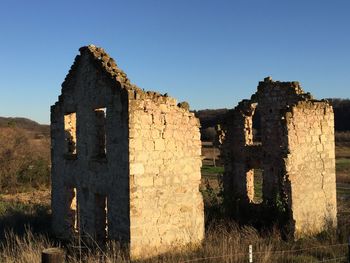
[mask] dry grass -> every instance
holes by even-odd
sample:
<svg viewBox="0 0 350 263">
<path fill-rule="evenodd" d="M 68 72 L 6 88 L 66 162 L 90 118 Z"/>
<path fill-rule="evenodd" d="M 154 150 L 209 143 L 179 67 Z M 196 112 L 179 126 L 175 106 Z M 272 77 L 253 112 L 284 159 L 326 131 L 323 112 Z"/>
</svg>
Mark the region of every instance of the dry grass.
<svg viewBox="0 0 350 263">
<path fill-rule="evenodd" d="M 298 262 L 318 262 L 324 259 L 342 258 L 346 256 L 347 250 L 347 238 L 350 232 L 349 211 L 348 200 L 338 200 L 339 220 L 339 227 L 337 231 L 330 229 L 315 237 L 298 240 L 297 242 L 283 240 L 277 228 L 259 231 L 249 226 L 240 226 L 231 221 L 225 220 L 212 221 L 207 227 L 205 240 L 200 247 L 186 247 L 180 250 L 175 250 L 171 253 L 138 262 L 147 263 L 163 262 L 165 263 L 186 262 L 193 259 L 206 258 L 195 262 L 247 262 L 249 245 L 253 245 L 254 257 L 254 262 L 277 262 L 281 263 Z M 0 262 L 40 262 L 40 256 L 43 249 L 54 246 L 61 246 L 67 253 L 67 263 L 88 262 L 119 262 L 123 263 L 130 262 L 125 255 L 125 250 L 121 249 L 117 243 L 111 242 L 102 250 L 96 248 L 83 249 L 81 257 L 78 249 L 73 249 L 72 246 L 79 243 L 63 244 L 50 237 L 49 231 L 50 211 L 30 203 L 22 204 L 6 201 L 6 206 L 2 211 L 0 218 L 0 224 L 6 228 L 0 230 L 6 233 L 0 240 Z M 29 226 L 25 230 L 19 229 L 25 225 Z M 215 204 L 207 202 L 209 206 Z"/>
<path fill-rule="evenodd" d="M 350 184 L 350 132 L 337 132 L 336 135 L 336 165 L 337 183 L 348 184 Z"/>
<path fill-rule="evenodd" d="M 23 192 L 14 194 L 1 194 L 0 197 L 0 202 L 4 202 L 21 203 L 27 205 L 39 205 L 50 206 L 51 200 L 51 194 L 50 190 L 46 188 L 47 189 L 37 189 L 34 191 Z"/>
<path fill-rule="evenodd" d="M 26 230 L 25 234 L 21 236 L 17 235 L 12 232 L 7 232 L 5 235 L 5 241 L 1 244 L 0 249 L 0 261 L 4 263 L 14 263 L 12 262 L 20 263 L 41 262 L 41 253 L 44 248 L 55 246 L 56 245 L 46 237 L 42 235 L 34 235 L 30 230 Z"/>
<path fill-rule="evenodd" d="M 279 262 L 283 263 L 292 262 L 316 262 L 326 259 L 332 259 L 346 256 L 347 247 L 345 240 L 340 240 L 335 231 L 328 231 L 314 238 L 300 240 L 297 242 L 286 242 L 281 239 L 278 231 L 274 230 L 264 233 L 260 233 L 255 229 L 251 227 L 240 227 L 233 223 L 224 221 L 214 223 L 208 228 L 206 238 L 201 247 L 197 248 L 193 247 L 189 247 L 153 258 L 136 262 L 149 263 L 162 262 L 166 263 L 190 262 L 189 260 L 205 258 L 195 262 L 248 262 L 248 246 L 253 245 L 254 257 L 254 262 Z M 0 262 L 11 262 L 27 263 L 32 262 L 40 262 L 40 256 L 43 249 L 54 246 L 60 245 L 43 235 L 34 235 L 31 231 L 27 230 L 24 235 L 20 236 L 10 232 L 6 234 L 6 239 L 0 247 Z M 103 251 L 98 249 L 83 251 L 81 257 L 77 250 L 72 250 L 70 244 L 64 247 L 67 253 L 67 263 L 87 262 L 130 262 L 125 255 L 124 251 L 115 243 L 109 243 Z M 341 242 L 346 244 L 339 245 Z"/>
<path fill-rule="evenodd" d="M 347 240 L 350 233 L 349 210 L 349 201 L 345 198 L 339 198 L 338 203 L 339 216 L 338 221 L 339 227 L 337 231 L 330 229 L 315 237 L 295 241 L 283 241 L 277 228 L 259 231 L 249 226 L 239 226 L 233 222 L 225 220 L 221 221 L 212 221 L 207 226 L 205 239 L 200 247 L 186 247 L 180 250 L 175 250 L 171 253 L 138 262 L 145 263 L 161 262 L 168 263 L 188 262 L 193 259 L 200 258 L 204 259 L 190 262 L 248 262 L 248 246 L 253 244 L 254 262 L 277 262 L 281 263 L 298 262 L 318 262 L 329 259 L 340 258 L 342 260 L 330 262 L 345 262 L 344 258 L 347 252 Z M 36 193 L 12 195 L 2 195 L 0 201 L 0 263 L 17 262 L 22 263 L 40 262 L 42 249 L 54 246 L 61 246 L 67 251 L 67 263 L 90 262 L 130 262 L 125 255 L 125 250 L 121 249 L 117 243 L 111 242 L 102 250 L 94 248 L 90 250 L 84 249 L 81 256 L 78 250 L 72 248 L 72 244 L 63 244 L 50 237 L 49 228 L 50 216 L 48 192 L 36 192 Z M 216 175 L 212 175 L 207 178 L 212 189 L 203 189 L 206 203 L 206 210 L 213 214 L 206 219 L 220 218 L 214 213 L 220 213 L 219 209 L 220 201 L 217 197 L 218 187 Z M 344 137 L 342 143 L 338 144 L 336 150 L 337 160 L 337 179 L 348 183 L 349 174 L 348 167 L 350 156 L 350 148 L 346 145 Z M 206 148 L 204 152 L 208 157 L 208 163 L 213 156 L 213 148 Z M 19 139 L 17 135 L 1 141 L 5 146 L 11 139 L 13 144 Z M 30 137 L 26 143 L 30 145 L 43 145 L 38 141 L 34 142 Z M 23 149 L 19 148 L 14 153 L 21 157 Z M 206 187 L 207 182 L 203 181 L 202 188 Z M 341 197 L 348 197 L 350 193 L 345 193 Z M 10 136 L 3 132 L 0 136 Z"/>
</svg>

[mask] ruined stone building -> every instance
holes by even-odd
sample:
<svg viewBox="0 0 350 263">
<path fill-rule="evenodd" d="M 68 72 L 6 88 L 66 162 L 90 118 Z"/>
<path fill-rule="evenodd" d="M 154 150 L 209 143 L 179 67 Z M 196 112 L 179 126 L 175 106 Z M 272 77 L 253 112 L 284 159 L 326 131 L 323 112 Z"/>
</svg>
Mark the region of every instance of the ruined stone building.
<svg viewBox="0 0 350 263">
<path fill-rule="evenodd" d="M 284 82 L 274 81 L 270 78 L 265 78 L 258 86 L 257 92 L 248 100 L 241 101 L 235 109 L 231 110 L 227 117 L 225 142 L 223 146 L 225 159 L 224 190 L 227 211 L 236 217 L 246 217 L 245 220 L 260 220 L 264 215 L 282 218 L 295 237 L 317 233 L 329 226 L 335 226 L 337 213 L 336 202 L 334 123 L 334 117 L 333 110 L 327 101 L 314 100 L 311 95 L 303 91 L 298 82 Z M 262 202 L 257 202 L 255 196 L 254 181 L 255 177 L 254 173 L 262 172 Z M 254 115 L 258 110 L 260 118 L 260 130 L 261 140 L 256 139 L 253 132 L 253 122 L 257 121 Z"/>
<path fill-rule="evenodd" d="M 91 45 L 82 48 L 62 85 L 62 92 L 58 101 L 51 108 L 52 168 L 52 222 L 54 233 L 61 238 L 69 239 L 78 234 L 83 237 L 91 237 L 101 243 L 107 239 L 120 241 L 128 246 L 133 258 L 155 255 L 170 250 L 175 246 L 200 242 L 204 235 L 204 217 L 202 196 L 199 191 L 201 159 L 201 145 L 198 119 L 173 98 L 153 92 L 146 92 L 131 84 L 125 73 L 119 69 L 113 59 L 108 56 L 103 49 Z"/>
</svg>

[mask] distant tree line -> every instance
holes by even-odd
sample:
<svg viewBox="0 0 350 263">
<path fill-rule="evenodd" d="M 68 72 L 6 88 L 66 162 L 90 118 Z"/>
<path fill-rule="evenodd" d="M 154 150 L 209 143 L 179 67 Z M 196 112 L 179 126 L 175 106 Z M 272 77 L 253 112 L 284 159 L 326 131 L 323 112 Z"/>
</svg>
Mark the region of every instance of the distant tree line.
<svg viewBox="0 0 350 263">
<path fill-rule="evenodd" d="M 209 109 L 194 111 L 195 115 L 200 119 L 201 124 L 201 128 L 202 140 L 206 141 L 212 141 L 212 139 L 215 135 L 215 125 L 224 123 L 226 113 L 229 111 L 225 108 L 223 109 Z M 331 99 L 327 99 L 334 108 L 335 120 L 335 130 L 338 132 L 345 132 L 350 131 L 350 99 L 342 99 L 335 98 Z M 256 131 L 259 137 L 260 121 L 260 114 L 257 109 L 253 118 L 253 127 Z"/>
<path fill-rule="evenodd" d="M 332 105 L 334 110 L 335 118 L 335 130 L 340 132 L 341 131 L 350 131 L 350 99 L 340 99 L 335 98 L 331 99 L 327 99 Z"/>
</svg>

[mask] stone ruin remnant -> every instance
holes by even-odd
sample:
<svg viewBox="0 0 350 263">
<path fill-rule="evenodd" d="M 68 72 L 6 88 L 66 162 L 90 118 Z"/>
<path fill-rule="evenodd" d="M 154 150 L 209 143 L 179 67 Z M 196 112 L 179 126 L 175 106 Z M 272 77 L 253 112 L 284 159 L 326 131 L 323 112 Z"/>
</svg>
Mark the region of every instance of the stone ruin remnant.
<svg viewBox="0 0 350 263">
<path fill-rule="evenodd" d="M 188 110 L 187 103 L 177 105 L 176 99 L 154 92 L 146 92 L 131 84 L 126 74 L 118 68 L 114 60 L 101 48 L 90 45 L 81 48 L 62 86 L 62 92 L 58 101 L 51 108 L 52 170 L 52 224 L 54 233 L 59 237 L 69 239 L 76 235 L 92 238 L 98 242 L 103 242 L 108 239 L 117 240 L 128 246 L 132 258 L 146 257 L 169 251 L 176 246 L 200 242 L 204 235 L 204 216 L 202 195 L 199 191 L 201 160 L 201 145 L 198 119 Z"/>
<path fill-rule="evenodd" d="M 263 218 L 279 217 L 296 238 L 306 235 L 318 233 L 330 226 L 335 226 L 337 213 L 336 196 L 334 123 L 334 115 L 332 107 L 326 100 L 316 100 L 308 93 L 304 92 L 298 82 L 284 82 L 274 81 L 269 77 L 259 83 L 256 94 L 252 95 L 250 100 L 243 100 L 227 115 L 226 124 L 226 133 L 223 148 L 225 159 L 225 171 L 223 180 L 226 209 L 236 218 L 244 217 L 248 221 Z M 254 187 L 255 173 L 259 170 L 262 175 L 262 202 L 257 202 L 255 198 L 256 191 Z M 254 115 L 258 110 L 260 118 L 260 129 L 261 141 L 256 139 L 253 132 Z"/>
</svg>

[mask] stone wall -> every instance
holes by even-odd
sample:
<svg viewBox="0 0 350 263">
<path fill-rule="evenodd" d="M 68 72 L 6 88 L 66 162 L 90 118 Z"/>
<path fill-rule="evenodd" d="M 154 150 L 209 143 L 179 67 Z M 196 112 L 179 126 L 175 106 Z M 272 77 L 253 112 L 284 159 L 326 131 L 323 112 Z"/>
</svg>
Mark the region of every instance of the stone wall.
<svg viewBox="0 0 350 263">
<path fill-rule="evenodd" d="M 334 138 L 334 121 L 333 108 L 326 103 L 320 102 L 312 102 L 308 101 L 299 103 L 289 111 L 287 112 L 286 117 L 289 155 L 286 164 L 286 168 L 288 179 L 291 184 L 291 199 L 290 206 L 295 224 L 295 232 L 296 238 L 306 233 L 317 233 L 330 226 L 336 226 L 336 196 Z"/>
<path fill-rule="evenodd" d="M 52 107 L 51 114 L 52 166 L 52 195 L 53 229 L 57 236 L 68 239 L 72 237 L 72 233 L 79 230 L 82 234 L 102 241 L 106 236 L 106 222 L 108 210 L 108 237 L 115 239 L 129 239 L 129 192 L 128 117 L 128 95 L 115 83 L 111 82 L 109 76 L 100 68 L 96 66 L 88 50 L 83 49 L 62 87 L 62 94 L 56 104 Z"/>
<path fill-rule="evenodd" d="M 303 91 L 298 82 L 280 82 L 267 78 L 259 83 L 257 92 L 248 100 L 244 100 L 234 109 L 228 113 L 226 123 L 226 134 L 223 149 L 225 159 L 224 192 L 226 207 L 228 213 L 240 220 L 266 221 L 265 223 L 277 218 L 280 222 L 291 228 L 293 234 L 297 236 L 319 232 L 324 229 L 326 221 L 331 221 L 335 226 L 336 212 L 334 137 L 334 120 L 332 108 L 327 102 L 314 100 L 310 94 Z M 262 203 L 257 204 L 254 199 L 255 194 L 254 183 L 255 178 L 254 169 L 262 171 L 263 182 L 262 189 L 263 199 Z M 256 141 L 253 134 L 254 115 L 255 111 L 259 111 L 261 128 L 261 141 Z M 313 220 L 316 216 L 318 220 L 312 230 L 308 225 L 313 225 Z M 316 208 L 308 205 L 313 203 L 321 205 Z M 307 213 L 313 213 L 313 217 L 306 217 Z M 320 185 L 308 182 L 323 182 Z M 318 144 L 311 141 L 317 139 Z M 290 176 L 289 171 L 294 171 Z M 299 110 L 299 114 L 293 114 Z M 257 212 L 261 213 L 257 218 Z"/>
<path fill-rule="evenodd" d="M 244 206 L 252 202 L 254 198 L 254 173 L 253 169 L 260 167 L 260 162 L 256 163 L 257 159 L 253 158 L 250 153 L 253 147 L 257 155 L 260 151 L 260 145 L 254 145 L 253 136 L 253 117 L 257 103 L 252 103 L 247 100 L 243 100 L 235 109 L 229 111 L 226 122 L 226 134 L 223 147 L 225 162 L 224 190 L 225 198 L 225 203 L 229 202 L 231 206 L 235 207 L 239 202 Z M 242 211 L 235 211 L 231 210 L 230 213 L 239 213 Z"/>
<path fill-rule="evenodd" d="M 129 101 L 130 173 L 130 191 L 131 209 L 130 213 L 131 231 L 131 250 L 134 255 L 148 254 L 153 255 L 168 251 L 172 247 L 190 243 L 198 243 L 204 238 L 204 217 L 202 196 L 198 188 L 201 176 L 201 161 L 200 157 L 201 151 L 201 145 L 198 119 L 194 117 L 194 114 L 185 109 L 178 107 L 175 100 L 169 97 L 161 97 L 153 98 L 152 94 L 137 92 L 135 98 Z"/>
<path fill-rule="evenodd" d="M 88 241 L 92 239 L 102 243 L 107 239 L 117 240 L 130 247 L 132 258 L 149 256 L 170 250 L 177 246 L 200 242 L 204 235 L 204 220 L 203 201 L 199 190 L 201 159 L 201 146 L 198 120 L 187 109 L 177 106 L 175 99 L 153 92 L 145 92 L 130 83 L 125 73 L 118 68 L 113 60 L 100 48 L 89 46 L 82 48 L 62 86 L 62 93 L 55 105 L 51 107 L 52 185 L 52 224 L 54 233 L 60 238 L 71 239 L 78 233 Z"/>
</svg>

